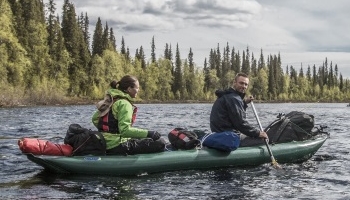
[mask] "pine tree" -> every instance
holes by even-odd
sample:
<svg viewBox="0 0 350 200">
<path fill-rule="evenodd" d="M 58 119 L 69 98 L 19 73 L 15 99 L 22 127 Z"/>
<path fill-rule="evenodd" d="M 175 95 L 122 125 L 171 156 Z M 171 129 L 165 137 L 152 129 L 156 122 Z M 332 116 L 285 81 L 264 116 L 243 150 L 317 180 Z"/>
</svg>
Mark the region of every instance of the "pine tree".
<svg viewBox="0 0 350 200">
<path fill-rule="evenodd" d="M 126 54 L 126 50 L 125 45 L 124 37 L 122 37 L 121 44 L 121 51 L 120 49 L 121 54 Z M 141 47 L 140 50 L 141 52 Z"/>
<path fill-rule="evenodd" d="M 210 50 L 209 59 L 209 69 L 216 69 L 216 62 L 215 64 L 216 55 L 215 51 L 212 49 Z"/>
<path fill-rule="evenodd" d="M 222 77 L 222 73 L 221 58 L 221 54 L 220 50 L 219 43 L 218 43 L 215 56 L 215 64 L 217 75 L 217 76 L 220 80 Z"/>
<path fill-rule="evenodd" d="M 173 55 L 172 48 L 171 44 L 169 44 L 168 53 L 168 58 L 172 63 L 173 59 Z"/>
<path fill-rule="evenodd" d="M 114 36 L 113 28 L 110 28 L 109 37 L 109 41 L 111 44 L 112 50 L 115 51 L 117 50 L 116 41 L 115 34 Z"/>
<path fill-rule="evenodd" d="M 89 19 L 87 13 L 85 13 L 85 16 L 83 12 L 82 12 L 79 19 L 80 21 L 79 20 L 80 27 L 82 31 L 83 35 L 83 39 L 86 45 L 86 46 L 90 47 L 90 42 L 89 25 Z M 90 48 L 88 48 L 89 50 L 90 53 Z"/>
<path fill-rule="evenodd" d="M 188 60 L 189 68 L 190 73 L 194 73 L 194 66 L 193 55 L 192 48 L 190 48 L 188 56 Z"/>
<path fill-rule="evenodd" d="M 208 58 L 205 58 L 203 67 L 204 79 L 204 89 L 203 87 L 204 92 L 205 92 L 209 91 L 210 83 L 210 70 L 208 66 L 207 59 Z"/>
<path fill-rule="evenodd" d="M 334 70 L 334 77 L 335 81 L 334 79 L 335 83 L 335 87 L 336 86 L 339 84 L 338 75 L 339 71 L 338 73 L 338 67 L 336 63 Z"/>
<path fill-rule="evenodd" d="M 251 73 L 253 77 L 256 77 L 258 73 L 257 61 L 256 60 L 253 53 L 252 52 L 251 65 Z"/>
<path fill-rule="evenodd" d="M 241 62 L 240 52 L 238 50 L 235 56 L 235 62 L 234 67 L 235 65 L 235 70 L 233 70 L 237 73 L 241 72 L 241 66 L 240 68 Z"/>
<path fill-rule="evenodd" d="M 340 72 L 339 79 L 339 88 L 342 92 L 344 88 L 343 77 L 341 73 Z"/>
<path fill-rule="evenodd" d="M 316 86 L 317 82 L 317 78 L 318 80 L 317 76 L 316 67 L 317 66 L 313 65 L 313 73 L 312 78 L 313 76 L 312 85 L 315 86 Z"/>
<path fill-rule="evenodd" d="M 312 81 L 311 78 L 311 69 L 309 64 L 307 70 L 306 75 L 307 79 L 310 83 Z"/>
<path fill-rule="evenodd" d="M 102 23 L 100 18 L 98 18 L 95 28 L 93 36 L 92 47 L 92 55 L 96 55 L 96 54 L 101 56 L 103 52 L 103 32 Z"/>
<path fill-rule="evenodd" d="M 71 95 L 76 95 L 78 96 L 85 95 L 90 88 L 91 87 L 88 83 L 88 79 L 87 72 L 90 71 L 89 64 L 91 57 L 89 53 L 88 47 L 84 41 L 83 33 L 81 28 L 79 26 L 76 16 L 75 9 L 74 5 L 67 0 L 63 6 L 63 10 L 62 31 L 64 38 L 65 46 L 70 55 L 71 59 L 75 61 L 70 64 L 68 69 L 69 73 L 69 79 L 70 85 L 68 93 Z M 95 34 L 94 37 L 95 40 Z"/>
<path fill-rule="evenodd" d="M 250 74 L 250 56 L 249 49 L 248 46 L 245 53 L 243 50 L 242 59 L 242 72 L 248 75 Z"/>
<path fill-rule="evenodd" d="M 49 14 L 47 20 L 48 26 L 47 24 L 48 40 L 49 53 L 50 55 L 54 54 L 55 42 L 55 35 L 56 37 L 55 28 L 55 17 L 56 5 L 54 2 L 54 0 L 49 0 L 49 2 L 47 5 Z"/>
<path fill-rule="evenodd" d="M 139 57 L 141 64 L 142 69 L 146 69 L 146 59 L 144 51 L 142 46 L 140 46 L 139 55 Z"/>
<path fill-rule="evenodd" d="M 275 84 L 276 86 L 275 72 L 275 68 L 273 66 L 273 59 L 272 55 L 270 55 L 268 61 L 268 92 L 270 100 L 274 100 L 276 96 L 276 89 Z"/>
<path fill-rule="evenodd" d="M 230 70 L 234 72 L 235 73 L 236 73 L 238 72 L 234 70 L 238 69 L 235 67 L 235 49 L 233 46 L 231 52 L 230 66 Z"/>
<path fill-rule="evenodd" d="M 152 37 L 151 50 L 151 62 L 154 63 L 156 62 L 156 58 L 155 49 L 156 49 L 155 45 L 154 36 Z"/>
<path fill-rule="evenodd" d="M 169 57 L 169 48 L 168 50 L 169 47 L 167 42 L 165 45 L 164 56 L 164 58 L 170 60 Z"/>
<path fill-rule="evenodd" d="M 328 86 L 329 88 L 333 88 L 335 86 L 334 81 L 335 83 L 334 78 L 333 70 L 332 61 L 330 64 L 329 75 L 328 73 L 329 79 L 328 77 L 329 82 Z"/>
<path fill-rule="evenodd" d="M 265 68 L 265 62 L 262 48 L 261 50 L 260 57 L 258 63 L 258 70 L 263 69 L 261 68 Z"/>
<path fill-rule="evenodd" d="M 102 41 L 102 49 L 103 51 L 107 49 L 111 50 L 113 48 L 110 48 L 109 37 L 109 29 L 107 21 L 103 30 Z"/>
<path fill-rule="evenodd" d="M 130 61 L 131 57 L 130 59 L 130 51 L 128 46 L 127 49 L 125 57 L 127 61 Z"/>
<path fill-rule="evenodd" d="M 182 85 L 182 71 L 181 67 L 182 65 L 179 48 L 177 43 L 176 49 L 175 62 L 174 83 L 173 84 L 173 92 L 177 99 L 181 99 L 182 95 L 181 93 Z"/>
<path fill-rule="evenodd" d="M 280 53 L 278 53 L 277 58 L 275 54 L 274 58 L 275 74 L 276 84 L 276 88 L 277 96 L 287 89 L 285 89 L 285 86 L 286 88 L 285 83 L 283 70 L 281 64 L 281 60 Z"/>
<path fill-rule="evenodd" d="M 193 55 L 192 48 L 190 48 L 188 56 L 188 73 L 187 78 L 185 75 L 186 82 L 185 80 L 187 92 L 189 98 L 193 98 L 194 93 L 195 75 L 194 68 Z"/>
</svg>

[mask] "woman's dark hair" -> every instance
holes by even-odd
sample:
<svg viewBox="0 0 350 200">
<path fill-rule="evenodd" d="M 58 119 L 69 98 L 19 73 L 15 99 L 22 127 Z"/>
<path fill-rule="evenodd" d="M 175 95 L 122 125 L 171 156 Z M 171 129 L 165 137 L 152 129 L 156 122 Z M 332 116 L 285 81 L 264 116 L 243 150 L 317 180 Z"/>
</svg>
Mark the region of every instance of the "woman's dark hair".
<svg viewBox="0 0 350 200">
<path fill-rule="evenodd" d="M 111 87 L 115 89 L 118 89 L 122 91 L 126 91 L 128 87 L 134 87 L 135 85 L 136 80 L 137 82 L 137 78 L 134 76 L 129 75 L 125 75 L 125 76 L 121 78 L 121 80 L 117 82 L 118 81 L 113 80 L 110 84 L 110 88 Z M 118 84 L 118 88 L 117 86 Z"/>
</svg>

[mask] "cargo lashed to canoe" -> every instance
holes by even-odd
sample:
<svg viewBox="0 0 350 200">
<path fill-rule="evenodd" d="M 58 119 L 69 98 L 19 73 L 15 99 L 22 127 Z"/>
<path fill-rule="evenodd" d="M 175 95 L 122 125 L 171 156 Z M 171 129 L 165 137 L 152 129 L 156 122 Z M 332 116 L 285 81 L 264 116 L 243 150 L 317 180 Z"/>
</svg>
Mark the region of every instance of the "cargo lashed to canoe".
<svg viewBox="0 0 350 200">
<path fill-rule="evenodd" d="M 130 175 L 137 175 L 147 173 L 156 173 L 170 171 L 197 169 L 202 169 L 249 166 L 254 166 L 271 162 L 270 157 L 265 145 L 250 147 L 241 147 L 236 150 L 229 153 L 225 153 L 212 149 L 205 148 L 201 149 L 187 150 L 167 151 L 159 153 L 149 154 L 143 154 L 123 156 L 116 155 L 104 156 L 75 156 L 71 157 L 59 156 L 36 156 L 31 154 L 27 154 L 28 159 L 37 164 L 43 167 L 47 170 L 54 173 L 68 173 L 94 175 L 113 175 L 117 176 Z M 299 163 L 307 160 L 313 156 L 324 143 L 327 139 L 329 135 L 319 135 L 317 137 L 303 141 L 296 141 L 271 145 L 271 149 L 278 163 Z"/>
</svg>

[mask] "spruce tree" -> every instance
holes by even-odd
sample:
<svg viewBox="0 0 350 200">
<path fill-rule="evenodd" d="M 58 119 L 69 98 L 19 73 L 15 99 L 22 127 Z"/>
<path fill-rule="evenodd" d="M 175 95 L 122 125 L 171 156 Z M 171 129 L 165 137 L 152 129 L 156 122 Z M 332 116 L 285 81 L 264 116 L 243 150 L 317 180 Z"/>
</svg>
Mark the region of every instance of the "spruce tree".
<svg viewBox="0 0 350 200">
<path fill-rule="evenodd" d="M 257 62 L 255 58 L 253 53 L 252 52 L 251 65 L 251 75 L 254 77 L 256 77 L 258 72 Z"/>
<path fill-rule="evenodd" d="M 168 47 L 169 49 L 168 44 L 167 42 L 165 45 L 164 53 L 164 57 L 165 59 L 169 59 L 169 51 Z"/>
<path fill-rule="evenodd" d="M 113 50 L 112 49 L 111 47 L 110 49 L 109 36 L 109 29 L 107 21 L 103 30 L 102 41 L 102 52 L 107 49 Z"/>
<path fill-rule="evenodd" d="M 96 24 L 93 36 L 92 47 L 92 55 L 96 55 L 96 54 L 101 56 L 103 52 L 103 32 L 102 23 L 100 17 L 99 17 Z"/>
<path fill-rule="evenodd" d="M 111 45 L 112 50 L 115 51 L 117 50 L 116 41 L 116 39 L 114 33 L 113 28 L 110 28 L 109 35 L 109 41 Z"/>
<path fill-rule="evenodd" d="M 265 68 L 265 62 L 263 52 L 263 51 L 261 48 L 260 57 L 258 63 L 258 70 L 263 69 L 261 68 Z"/>
<path fill-rule="evenodd" d="M 203 67 L 204 79 L 204 83 L 203 92 L 207 93 L 205 92 L 209 91 L 210 83 L 210 70 L 208 66 L 207 59 L 208 58 L 205 58 L 203 66 L 205 67 Z"/>
<path fill-rule="evenodd" d="M 121 53 L 122 54 L 126 54 L 126 51 L 124 38 L 122 35 L 121 46 L 120 54 Z M 141 47 L 140 50 L 141 52 Z"/>
<path fill-rule="evenodd" d="M 139 57 L 141 64 L 142 69 L 146 69 L 146 60 L 144 59 L 146 59 L 144 51 L 142 46 L 140 46 L 139 55 Z"/>
<path fill-rule="evenodd" d="M 193 56 L 192 48 L 190 48 L 188 56 L 188 74 L 186 78 L 186 87 L 188 95 L 189 98 L 193 98 L 194 92 L 194 87 L 195 83 L 194 83 L 196 78 L 195 77 L 194 67 Z"/>
<path fill-rule="evenodd" d="M 236 73 L 238 72 L 234 70 L 236 70 L 235 63 L 235 49 L 236 48 L 232 47 L 230 61 L 230 70 L 234 72 L 235 73 Z"/>
<path fill-rule="evenodd" d="M 241 64 L 241 60 L 240 53 L 238 50 L 235 56 L 235 70 L 233 70 L 237 73 L 241 72 L 241 66 L 240 68 Z"/>
<path fill-rule="evenodd" d="M 89 78 L 87 73 L 90 69 L 89 65 L 91 57 L 89 53 L 88 47 L 84 41 L 83 33 L 78 23 L 76 15 L 75 8 L 73 4 L 69 3 L 69 1 L 64 2 L 63 9 L 62 31 L 64 38 L 65 46 L 70 55 L 71 59 L 75 62 L 73 62 L 68 66 L 70 86 L 68 92 L 70 95 L 79 96 L 86 95 L 87 91 L 92 89 L 88 88 L 91 87 L 88 83 Z"/>
<path fill-rule="evenodd" d="M 272 55 L 270 55 L 268 61 L 268 92 L 270 100 L 275 100 L 276 94 L 276 87 L 275 71 L 274 71 L 275 69 L 273 65 L 273 59 Z"/>
<path fill-rule="evenodd" d="M 242 67 L 241 71 L 246 74 L 249 75 L 250 73 L 250 54 L 248 46 L 246 49 L 246 52 L 243 51 L 242 58 Z"/>
<path fill-rule="evenodd" d="M 176 47 L 175 64 L 174 80 L 173 87 L 173 92 L 177 99 L 181 99 L 182 95 L 181 93 L 182 85 L 182 71 L 181 66 L 182 68 L 182 62 L 181 60 L 179 48 L 178 43 Z"/>
<path fill-rule="evenodd" d="M 154 63 L 156 62 L 156 56 L 155 49 L 156 49 L 155 45 L 154 36 L 152 37 L 151 50 L 151 62 Z"/>
<path fill-rule="evenodd" d="M 217 74 L 217 76 L 220 80 L 222 77 L 222 73 L 221 58 L 221 54 L 220 50 L 219 43 L 217 45 L 215 57 L 215 67 Z"/>
</svg>

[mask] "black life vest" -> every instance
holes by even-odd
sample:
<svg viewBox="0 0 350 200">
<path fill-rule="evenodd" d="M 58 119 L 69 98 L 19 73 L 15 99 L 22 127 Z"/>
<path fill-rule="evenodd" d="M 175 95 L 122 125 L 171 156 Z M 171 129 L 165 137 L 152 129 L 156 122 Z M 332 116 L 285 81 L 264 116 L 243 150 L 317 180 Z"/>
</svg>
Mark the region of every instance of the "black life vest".
<svg viewBox="0 0 350 200">
<path fill-rule="evenodd" d="M 111 108 L 108 113 L 103 116 L 99 118 L 98 127 L 98 131 L 103 132 L 107 132 L 116 134 L 119 133 L 118 122 L 118 121 L 114 116 Z M 137 107 L 128 100 L 131 105 L 132 105 L 133 109 L 133 111 L 131 125 L 133 125 L 136 120 Z M 113 104 L 118 100 L 122 98 L 115 98 Z"/>
</svg>

